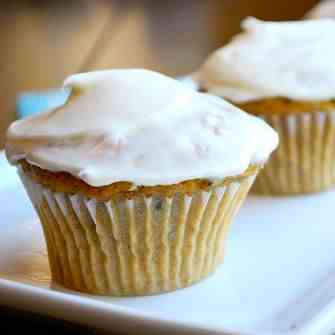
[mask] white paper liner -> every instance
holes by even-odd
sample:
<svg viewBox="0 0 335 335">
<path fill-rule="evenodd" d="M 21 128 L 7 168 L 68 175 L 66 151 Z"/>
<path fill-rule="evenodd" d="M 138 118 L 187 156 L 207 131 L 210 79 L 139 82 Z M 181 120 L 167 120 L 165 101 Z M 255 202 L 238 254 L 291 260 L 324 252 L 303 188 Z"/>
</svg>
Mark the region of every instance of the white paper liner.
<svg viewBox="0 0 335 335">
<path fill-rule="evenodd" d="M 223 186 L 214 188 L 208 192 L 202 191 L 195 192 L 191 196 L 179 193 L 171 197 L 155 195 L 151 197 L 137 196 L 130 200 L 115 198 L 105 202 L 86 198 L 80 195 L 56 193 L 36 183 L 19 169 L 20 176 L 41 220 L 47 244 L 49 259 L 53 280 L 57 283 L 69 288 L 87 293 L 116 296 L 145 295 L 174 290 L 193 284 L 212 273 L 222 261 L 226 234 L 233 217 L 244 199 L 256 175 L 242 177 L 237 181 L 232 181 Z"/>
<path fill-rule="evenodd" d="M 335 111 L 312 111 L 308 113 L 299 113 L 293 114 L 281 113 L 265 115 L 256 115 L 262 118 L 278 132 L 280 139 L 279 146 L 258 176 L 252 189 L 252 193 L 274 195 L 282 195 L 299 194 L 322 191 L 335 186 L 335 129 L 334 125 L 335 119 Z"/>
</svg>

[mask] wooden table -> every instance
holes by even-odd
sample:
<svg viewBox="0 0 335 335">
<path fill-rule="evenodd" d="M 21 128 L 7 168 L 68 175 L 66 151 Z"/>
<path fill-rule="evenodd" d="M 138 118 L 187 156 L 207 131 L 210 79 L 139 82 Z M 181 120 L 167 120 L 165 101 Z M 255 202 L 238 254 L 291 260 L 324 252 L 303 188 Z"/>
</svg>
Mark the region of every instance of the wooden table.
<svg viewBox="0 0 335 335">
<path fill-rule="evenodd" d="M 10 309 L 10 308 L 0 306 L 0 314 L 1 318 L 0 327 L 0 333 L 3 335 L 20 333 L 24 329 L 25 332 L 31 332 L 35 335 L 61 335 L 94 335 L 98 333 L 101 334 L 101 331 L 64 321 L 50 318 L 23 311 Z"/>
</svg>

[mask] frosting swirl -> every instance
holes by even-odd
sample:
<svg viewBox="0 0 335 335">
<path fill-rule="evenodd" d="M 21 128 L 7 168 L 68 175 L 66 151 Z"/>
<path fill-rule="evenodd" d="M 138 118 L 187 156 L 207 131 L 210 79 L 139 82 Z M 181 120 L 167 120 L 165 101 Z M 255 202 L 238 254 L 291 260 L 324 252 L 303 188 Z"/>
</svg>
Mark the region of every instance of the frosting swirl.
<svg viewBox="0 0 335 335">
<path fill-rule="evenodd" d="M 261 120 L 246 114 L 222 99 L 196 92 L 171 78 L 148 70 L 132 69 L 101 71 L 74 75 L 65 80 L 64 85 L 73 91 L 65 106 L 14 122 L 7 131 L 6 155 L 14 165 L 22 158 L 33 164 L 50 171 L 65 171 L 93 186 L 103 186 L 119 181 L 130 181 L 137 185 L 165 185 L 196 178 L 222 178 L 243 173 L 251 163 L 263 163 L 278 144 L 277 134 Z"/>
<path fill-rule="evenodd" d="M 335 46 L 334 42 L 335 28 L 335 21 L 331 19 L 325 19 L 305 21 L 279 22 L 266 22 L 253 18 L 248 18 L 242 22 L 243 32 L 235 37 L 230 43 L 213 53 L 200 68 L 194 77 L 201 87 L 211 93 L 228 99 L 234 102 L 243 102 L 270 97 L 284 97 L 296 100 L 327 100 L 335 98 Z"/>
</svg>

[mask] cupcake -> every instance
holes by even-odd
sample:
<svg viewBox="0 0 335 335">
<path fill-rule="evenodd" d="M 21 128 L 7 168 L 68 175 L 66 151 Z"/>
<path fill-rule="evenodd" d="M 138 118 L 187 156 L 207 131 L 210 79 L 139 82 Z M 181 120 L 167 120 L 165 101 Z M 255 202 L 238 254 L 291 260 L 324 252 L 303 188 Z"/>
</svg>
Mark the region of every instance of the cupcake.
<svg viewBox="0 0 335 335">
<path fill-rule="evenodd" d="M 335 185 L 335 153 L 333 147 L 335 136 L 334 122 L 335 118 L 335 48 L 334 44 L 335 20 L 326 19 L 294 22 L 265 22 L 249 17 L 242 24 L 243 32 L 235 37 L 228 45 L 214 52 L 201 67 L 194 77 L 201 90 L 225 98 L 240 108 L 263 119 L 279 133 L 280 145 L 258 177 L 252 190 L 258 194 L 281 195 L 300 194 L 325 190 Z"/>
<path fill-rule="evenodd" d="M 71 89 L 71 96 L 63 107 L 12 123 L 7 134 L 6 152 L 9 161 L 17 166 L 19 174 L 43 226 L 53 281 L 70 289 L 88 293 L 115 296 L 145 295 L 178 289 L 195 283 L 211 274 L 222 261 L 226 234 L 233 217 L 241 205 L 257 173 L 277 144 L 277 135 L 265 122 L 247 114 L 221 99 L 197 92 L 166 76 L 146 70 L 132 69 L 85 73 L 72 76 L 65 81 L 65 87 Z"/>
</svg>

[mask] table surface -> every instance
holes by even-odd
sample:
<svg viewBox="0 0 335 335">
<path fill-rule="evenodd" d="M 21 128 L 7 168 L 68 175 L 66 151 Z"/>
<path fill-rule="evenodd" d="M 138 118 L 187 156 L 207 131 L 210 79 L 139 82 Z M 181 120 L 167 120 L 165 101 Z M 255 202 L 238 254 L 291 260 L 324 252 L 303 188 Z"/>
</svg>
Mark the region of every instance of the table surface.
<svg viewBox="0 0 335 335">
<path fill-rule="evenodd" d="M 44 335 L 46 334 L 51 335 L 55 334 L 70 335 L 74 334 L 79 335 L 85 334 L 86 335 L 90 335 L 101 334 L 101 331 L 76 324 L 64 321 L 37 315 L 26 311 L 16 310 L 4 306 L 0 306 L 0 316 L 1 320 L 0 327 L 0 332 L 2 335 L 9 334 L 15 334 L 20 332 L 24 326 L 25 332 L 33 331 L 35 335 Z"/>
</svg>

